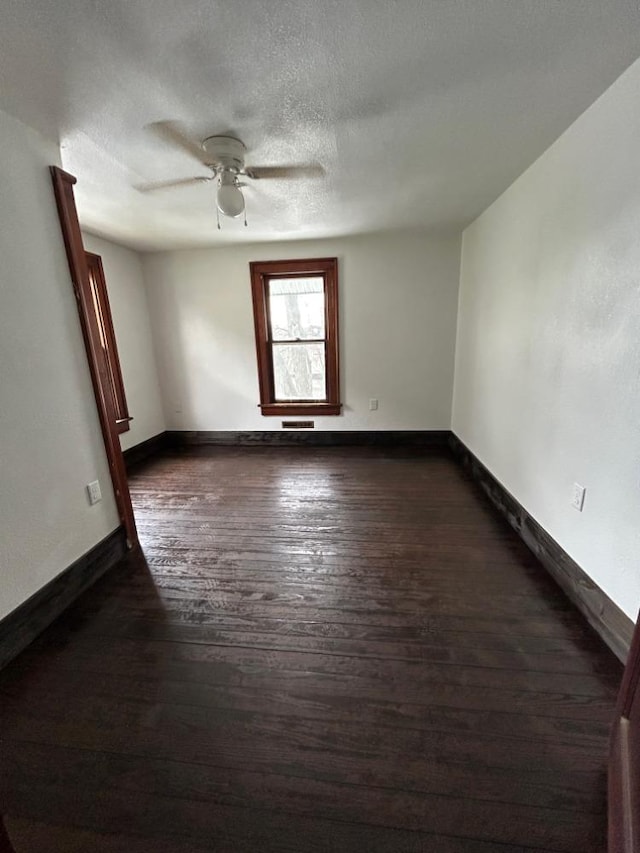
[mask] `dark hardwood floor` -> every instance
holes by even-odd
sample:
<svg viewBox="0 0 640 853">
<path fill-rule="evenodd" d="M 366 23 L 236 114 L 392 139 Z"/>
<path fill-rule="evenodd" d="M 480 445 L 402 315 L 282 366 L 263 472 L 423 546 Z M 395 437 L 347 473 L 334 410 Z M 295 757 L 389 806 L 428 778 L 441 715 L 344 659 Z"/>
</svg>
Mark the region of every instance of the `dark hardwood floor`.
<svg viewBox="0 0 640 853">
<path fill-rule="evenodd" d="M 209 448 L 164 457 L 133 474 L 131 486 L 145 558 L 127 558 L 0 675 L 1 807 L 16 853 L 199 853 L 426 853 L 511 853 L 528 850 L 599 853 L 605 849 L 605 778 L 608 735 L 621 668 L 504 522 L 499 520 L 448 456 L 350 448 Z"/>
</svg>

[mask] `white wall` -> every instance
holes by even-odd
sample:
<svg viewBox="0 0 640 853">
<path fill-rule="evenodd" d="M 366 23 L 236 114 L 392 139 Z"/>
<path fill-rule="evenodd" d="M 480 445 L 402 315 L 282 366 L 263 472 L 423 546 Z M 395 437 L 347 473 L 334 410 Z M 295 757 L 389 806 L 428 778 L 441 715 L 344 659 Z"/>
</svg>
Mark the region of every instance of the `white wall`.
<svg viewBox="0 0 640 853">
<path fill-rule="evenodd" d="M 464 233 L 463 244 L 453 420 L 453 430 L 520 502 L 629 616 L 635 619 L 640 601 L 640 291 L 640 63 L 635 64 L 522 176 Z M 574 480 L 588 488 L 582 515 L 568 504 Z"/>
<path fill-rule="evenodd" d="M 57 216 L 48 165 L 59 164 L 59 148 L 0 111 L 0 377 L 0 618 L 16 607 L 119 525 L 80 327 Z M 99 478 L 103 494 L 102 502 L 90 508 L 84 485 Z"/>
<path fill-rule="evenodd" d="M 168 429 L 207 430 L 280 430 L 282 418 L 262 416 L 258 408 L 259 396 L 249 270 L 249 261 L 303 257 L 338 256 L 339 262 L 340 356 L 343 416 L 314 418 L 318 430 L 448 429 L 450 425 L 460 244 L 459 237 L 390 236 L 245 246 L 222 249 L 177 251 L 144 256 L 144 266 Z M 379 398 L 379 411 L 369 412 L 370 397 Z"/>
<path fill-rule="evenodd" d="M 121 434 L 120 440 L 123 451 L 165 430 L 165 425 L 151 332 L 149 314 L 140 256 L 132 250 L 88 233 L 83 233 L 83 241 L 86 249 L 102 257 L 110 305 L 129 413 L 133 418 L 129 431 Z"/>
</svg>

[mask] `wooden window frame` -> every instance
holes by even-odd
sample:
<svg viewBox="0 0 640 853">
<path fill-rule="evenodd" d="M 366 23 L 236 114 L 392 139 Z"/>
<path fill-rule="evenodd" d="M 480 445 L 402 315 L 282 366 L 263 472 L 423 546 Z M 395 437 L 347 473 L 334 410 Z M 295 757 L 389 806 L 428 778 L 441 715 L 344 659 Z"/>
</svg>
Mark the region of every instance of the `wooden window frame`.
<svg viewBox="0 0 640 853">
<path fill-rule="evenodd" d="M 261 413 L 266 416 L 296 415 L 300 416 L 341 415 L 340 398 L 338 336 L 338 258 L 311 259 L 251 262 L 250 267 L 258 369 Z M 273 278 L 306 278 L 312 276 L 322 277 L 324 284 L 325 306 L 325 334 L 324 339 L 325 351 L 326 401 L 279 401 L 275 399 L 272 350 L 273 342 L 271 338 L 268 307 L 268 281 Z"/>
<path fill-rule="evenodd" d="M 96 311 L 99 328 L 105 343 L 105 355 L 108 371 L 109 383 L 112 389 L 115 409 L 115 423 L 118 434 L 122 434 L 130 429 L 130 421 L 134 419 L 129 415 L 114 328 L 101 256 L 90 252 L 85 251 L 91 289 L 95 292 Z"/>
</svg>

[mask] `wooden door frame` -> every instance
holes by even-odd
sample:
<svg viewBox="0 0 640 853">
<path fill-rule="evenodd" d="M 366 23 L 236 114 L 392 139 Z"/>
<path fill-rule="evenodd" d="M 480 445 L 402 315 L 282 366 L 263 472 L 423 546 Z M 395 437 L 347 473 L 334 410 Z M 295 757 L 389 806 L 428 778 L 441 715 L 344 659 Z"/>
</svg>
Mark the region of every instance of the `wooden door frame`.
<svg viewBox="0 0 640 853">
<path fill-rule="evenodd" d="M 120 521 L 124 527 L 129 548 L 136 549 L 139 545 L 124 460 L 116 424 L 116 415 L 105 355 L 100 340 L 100 335 L 89 280 L 89 274 L 75 202 L 73 186 L 76 182 L 75 177 L 55 165 L 50 168 L 58 213 L 87 355 L 101 428 Z"/>
<path fill-rule="evenodd" d="M 115 402 L 116 416 L 116 426 L 118 434 L 122 434 L 130 429 L 130 424 L 133 419 L 129 415 L 117 344 L 101 255 L 85 250 L 85 258 L 87 262 L 90 283 L 97 303 L 97 312 L 102 335 L 105 341 L 107 361 L 109 372 L 110 384 Z"/>
<path fill-rule="evenodd" d="M 608 790 L 608 853 L 639 853 L 640 849 L 640 650 L 640 616 L 637 622 L 618 697 L 610 746 Z"/>
</svg>

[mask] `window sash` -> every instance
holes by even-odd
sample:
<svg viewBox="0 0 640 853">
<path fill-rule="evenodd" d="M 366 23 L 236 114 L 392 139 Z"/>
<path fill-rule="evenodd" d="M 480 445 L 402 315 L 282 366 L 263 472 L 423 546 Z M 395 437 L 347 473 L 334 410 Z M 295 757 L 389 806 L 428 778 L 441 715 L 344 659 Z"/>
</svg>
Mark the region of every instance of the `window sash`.
<svg viewBox="0 0 640 853">
<path fill-rule="evenodd" d="M 305 272 L 284 276 L 276 274 L 264 276 L 264 288 L 266 300 L 267 314 L 268 345 L 270 365 L 271 393 L 274 403 L 326 403 L 328 399 L 327 364 L 326 337 L 316 338 L 296 338 L 286 339 L 274 337 L 272 325 L 273 314 L 271 306 L 272 295 L 270 285 L 270 281 L 286 278 L 294 280 L 302 280 L 310 278 L 322 278 L 323 288 L 323 298 L 324 328 L 327 329 L 327 286 L 325 274 L 311 276 Z M 279 397 L 276 392 L 276 369 L 274 348 L 284 345 L 304 346 L 321 343 L 324 349 L 324 397 L 295 397 L 291 398 Z"/>
<path fill-rule="evenodd" d="M 312 340 L 314 341 L 304 340 L 303 341 L 295 340 L 290 342 L 284 341 L 279 341 L 271 342 L 269 347 L 271 360 L 271 366 L 273 381 L 273 398 L 275 403 L 328 403 L 327 366 L 327 359 L 326 340 Z M 314 397 L 282 397 L 277 395 L 276 386 L 276 375 L 275 348 L 283 346 L 299 345 L 306 346 L 316 346 L 322 344 L 323 366 L 323 380 L 324 392 L 322 396 Z M 311 374 L 311 380 L 313 383 L 313 374 Z"/>
</svg>

